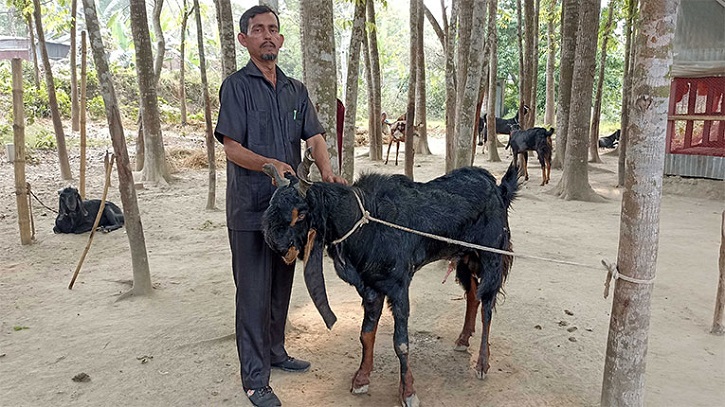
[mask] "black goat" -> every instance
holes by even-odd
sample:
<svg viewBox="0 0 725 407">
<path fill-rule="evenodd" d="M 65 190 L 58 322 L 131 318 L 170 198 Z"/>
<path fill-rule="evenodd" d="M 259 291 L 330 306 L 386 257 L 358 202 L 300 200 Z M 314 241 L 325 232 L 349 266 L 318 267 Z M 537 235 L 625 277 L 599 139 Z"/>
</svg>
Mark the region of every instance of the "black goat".
<svg viewBox="0 0 725 407">
<path fill-rule="evenodd" d="M 495 118 L 496 134 L 505 134 L 510 135 L 514 129 L 520 128 L 519 112 L 518 109 L 514 117 L 507 119 L 497 117 Z M 479 146 L 484 145 L 487 141 L 488 134 L 487 133 L 487 114 L 483 114 L 479 121 L 478 132 L 479 138 L 478 144 Z M 528 113 L 530 109 L 527 105 L 523 105 L 524 116 Z"/>
<path fill-rule="evenodd" d="M 82 200 L 76 188 L 71 187 L 67 187 L 59 191 L 59 211 L 53 229 L 54 233 L 73 233 L 78 234 L 89 232 L 92 228 L 99 210 L 101 201 L 97 199 L 89 200 Z M 124 217 L 121 209 L 112 202 L 106 201 L 101 219 L 98 226 L 98 230 L 105 232 L 109 232 L 121 228 L 124 223 Z"/>
<path fill-rule="evenodd" d="M 525 178 L 525 180 L 529 180 L 527 163 L 528 157 L 528 151 L 536 151 L 542 170 L 542 181 L 541 186 L 548 184 L 550 178 L 550 174 L 552 154 L 552 136 L 555 130 L 551 127 L 548 131 L 544 128 L 539 127 L 536 127 L 525 130 L 517 130 L 512 133 L 506 148 L 511 147 L 513 155 L 514 163 L 521 155 L 522 163 L 519 167 Z"/>
<path fill-rule="evenodd" d="M 377 326 L 386 296 L 394 318 L 394 348 L 400 362 L 400 381 L 399 394 L 404 407 L 419 404 L 413 384 L 408 345 L 409 287 L 414 273 L 426 264 L 439 259 L 452 259 L 458 280 L 466 290 L 467 305 L 464 326 L 456 342 L 456 350 L 465 350 L 474 331 L 478 306 L 482 303 L 482 327 L 481 345 L 475 369 L 479 378 L 483 378 L 489 368 L 489 329 L 496 298 L 510 269 L 512 257 L 439 241 L 374 222 L 361 224 L 363 208 L 373 217 L 427 233 L 504 250 L 511 250 L 508 210 L 517 190 L 517 167 L 512 163 L 499 185 L 488 171 L 475 167 L 462 168 L 426 183 L 417 183 L 402 175 L 365 174 L 351 186 L 328 183 L 307 184 L 303 177 L 282 179 L 269 164 L 264 171 L 275 178 L 278 187 L 263 218 L 264 235 L 268 245 L 290 264 L 297 257 L 303 258 L 305 282 L 315 305 L 330 329 L 337 319 L 329 307 L 322 269 L 322 251 L 325 246 L 339 277 L 355 287 L 362 298 L 364 316 L 360 336 L 362 347 L 362 361 L 352 380 L 352 392 L 357 394 L 367 392 L 373 365 L 373 350 Z"/>
<path fill-rule="evenodd" d="M 598 140 L 598 146 L 601 148 L 607 148 L 611 149 L 615 148 L 619 144 L 621 129 L 617 129 L 615 132 L 608 136 L 604 137 L 600 137 Z"/>
</svg>

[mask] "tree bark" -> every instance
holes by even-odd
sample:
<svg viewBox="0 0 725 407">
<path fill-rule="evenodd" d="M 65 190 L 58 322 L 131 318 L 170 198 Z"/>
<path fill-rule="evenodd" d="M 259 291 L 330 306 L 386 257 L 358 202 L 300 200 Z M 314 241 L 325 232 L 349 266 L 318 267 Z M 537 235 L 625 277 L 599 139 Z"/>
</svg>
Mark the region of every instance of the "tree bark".
<svg viewBox="0 0 725 407">
<path fill-rule="evenodd" d="M 28 12 L 25 16 L 28 28 L 30 44 L 30 51 L 32 55 L 33 67 L 33 77 L 36 90 L 40 90 L 40 72 L 38 64 L 34 30 L 33 23 L 33 14 Z"/>
<path fill-rule="evenodd" d="M 410 34 L 409 43 L 409 74 L 406 115 L 405 146 L 405 175 L 414 181 L 413 167 L 414 159 L 414 127 L 418 119 L 415 115 L 415 109 L 417 82 L 417 70 L 418 37 L 419 33 L 418 26 L 418 1 L 411 0 L 409 4 L 409 30 Z"/>
<path fill-rule="evenodd" d="M 445 115 L 446 129 L 446 173 L 452 171 L 455 167 L 455 151 L 454 144 L 455 132 L 456 100 L 457 96 L 456 65 L 455 59 L 458 30 L 460 0 L 452 0 L 451 12 L 451 16 L 446 34 L 445 60 L 446 84 L 446 111 Z"/>
<path fill-rule="evenodd" d="M 577 42 L 577 34 L 579 15 L 579 4 L 577 0 L 562 0 L 562 17 L 560 61 L 559 97 L 557 105 L 557 117 L 556 121 L 557 125 L 556 148 L 552 163 L 552 167 L 561 169 L 564 165 L 564 160 L 566 156 L 570 109 L 571 105 L 571 95 L 572 83 Z"/>
<path fill-rule="evenodd" d="M 302 23 L 304 35 L 303 48 L 303 56 L 306 60 L 304 75 L 311 99 L 317 108 L 318 118 L 327 132 L 326 141 L 333 172 L 339 174 L 336 130 L 337 110 L 337 78 L 334 33 L 332 0 L 301 0 L 300 5 L 300 16 Z"/>
<path fill-rule="evenodd" d="M 162 134 L 160 125 L 154 68 L 154 62 L 151 47 L 146 9 L 144 0 L 130 0 L 131 27 L 136 50 L 135 57 L 141 103 L 144 144 L 144 162 L 141 179 L 145 181 L 166 184 L 170 178 L 166 162 Z"/>
<path fill-rule="evenodd" d="M 183 6 L 181 12 L 180 48 L 180 59 L 181 61 L 179 75 L 179 92 L 181 123 L 182 125 L 186 125 L 188 120 L 187 115 L 185 80 L 186 63 L 185 50 L 185 46 L 187 26 L 189 17 L 193 13 L 194 7 L 190 10 L 187 10 L 188 5 L 187 0 L 183 0 Z"/>
<path fill-rule="evenodd" d="M 77 72 L 77 0 L 71 0 L 71 15 L 70 38 L 70 59 L 71 101 L 71 125 L 72 131 L 79 131 L 79 99 Z"/>
<path fill-rule="evenodd" d="M 381 153 L 382 148 L 375 145 L 374 135 L 376 127 L 381 127 L 381 116 L 375 117 L 374 106 L 373 83 L 371 62 L 369 46 L 368 34 L 366 30 L 362 38 L 362 52 L 364 64 L 364 72 L 367 86 L 368 122 L 368 143 L 369 149 L 368 156 L 373 161 L 377 150 Z"/>
<path fill-rule="evenodd" d="M 23 87 L 22 60 L 19 58 L 13 58 L 11 62 L 12 78 L 13 122 L 13 137 L 15 158 L 13 159 L 17 215 L 21 244 L 26 245 L 31 244 L 33 239 L 30 226 L 30 215 L 28 187 L 26 180 L 25 168 L 26 164 L 25 154 L 25 114 L 23 104 Z"/>
<path fill-rule="evenodd" d="M 156 52 L 154 60 L 154 86 L 157 86 L 163 65 L 165 53 L 165 41 L 163 31 L 161 25 L 160 18 L 163 6 L 163 0 L 154 0 L 154 3 L 152 15 L 152 25 L 156 42 Z"/>
<path fill-rule="evenodd" d="M 124 215 L 124 223 L 129 242 L 131 254 L 133 271 L 133 288 L 124 295 L 150 295 L 152 291 L 150 273 L 145 241 L 128 153 L 122 127 L 120 113 L 101 35 L 100 27 L 94 0 L 83 0 L 86 24 L 89 35 L 96 68 L 98 75 L 100 92 L 103 99 L 114 151 L 116 158 L 119 186 Z"/>
<path fill-rule="evenodd" d="M 524 0 L 524 49 L 523 74 L 524 76 L 522 94 L 524 95 L 524 104 L 530 107 L 527 114 L 524 114 L 524 108 L 520 105 L 520 119 L 523 129 L 533 127 L 535 122 L 536 100 L 536 84 L 538 60 L 537 48 L 538 40 L 537 13 L 538 9 L 535 6 L 534 0 Z"/>
<path fill-rule="evenodd" d="M 556 128 L 555 113 L 555 108 L 556 86 L 554 78 L 554 74 L 556 61 L 556 27 L 555 25 L 557 0 L 549 0 L 549 7 L 547 15 L 547 54 L 546 77 L 546 91 L 545 114 L 544 122 L 547 127 L 551 126 Z"/>
<path fill-rule="evenodd" d="M 417 36 L 416 85 L 416 94 L 415 125 L 423 123 L 418 129 L 419 136 L 417 144 L 415 146 L 415 154 L 431 155 L 427 136 L 426 87 L 426 72 L 424 42 L 424 11 L 425 7 L 422 0 L 418 0 L 418 32 Z"/>
<path fill-rule="evenodd" d="M 442 49 L 446 49 L 446 42 L 445 33 L 439 24 L 435 17 L 424 3 L 422 6 L 426 18 L 429 22 L 441 44 Z M 445 11 L 442 12 L 445 13 Z"/>
<path fill-rule="evenodd" d="M 592 95 L 598 31 L 591 27 L 599 27 L 599 18 L 600 4 L 599 0 L 581 0 L 577 36 L 577 42 L 571 93 L 571 106 L 569 118 L 569 130 L 567 138 L 567 153 L 564 159 L 564 167 L 561 179 L 557 187 L 557 194 L 562 198 L 568 200 L 599 201 L 604 200 L 593 191 L 588 181 L 588 169 L 587 158 L 588 134 L 591 115 Z"/>
<path fill-rule="evenodd" d="M 637 0 L 626 0 L 627 14 L 625 26 L 625 50 L 624 73 L 622 92 L 622 105 L 621 120 L 620 124 L 621 128 L 620 137 L 618 148 L 619 152 L 618 163 L 618 186 L 623 187 L 625 182 L 626 164 L 627 146 L 629 122 L 629 114 L 631 102 L 632 76 L 632 67 L 634 63 L 634 54 L 633 50 L 634 46 L 633 36 L 635 31 L 634 22 L 635 15 L 637 11 Z"/>
<path fill-rule="evenodd" d="M 46 83 L 50 108 L 56 139 L 57 148 L 61 177 L 64 180 L 71 180 L 72 178 L 67 151 L 63 126 L 59 110 L 53 76 L 51 67 L 45 42 L 45 38 L 41 16 L 41 8 L 39 0 L 33 0 L 34 6 L 34 17 L 36 25 L 38 40 L 39 45 L 41 49 L 41 56 L 44 66 Z"/>
<path fill-rule="evenodd" d="M 231 75 L 237 70 L 236 59 L 236 39 L 233 16 L 230 0 L 215 0 L 219 30 L 221 50 L 222 68 L 222 73 L 224 77 Z M 278 7 L 276 0 L 270 7 L 274 10 L 278 12 Z"/>
<path fill-rule="evenodd" d="M 601 111 L 604 74 L 607 55 L 607 45 L 612 32 L 614 8 L 614 4 L 610 1 L 607 20 L 602 35 L 602 42 L 600 50 L 600 57 L 597 82 L 591 126 L 589 137 L 590 162 L 602 163 L 598 153 L 598 148 L 599 128 Z"/>
<path fill-rule="evenodd" d="M 343 146 L 342 150 L 343 156 L 341 174 L 351 185 L 354 178 L 354 166 L 355 126 L 355 122 L 357 111 L 358 89 L 358 81 L 360 65 L 360 51 L 365 33 L 365 2 L 357 1 L 355 5 L 352 32 L 350 40 L 348 65 L 345 98 L 345 104 L 346 108 L 345 112 L 343 136 Z"/>
<path fill-rule="evenodd" d="M 382 160 L 382 129 L 379 123 L 382 114 L 381 95 L 381 76 L 377 35 L 376 29 L 374 28 L 369 30 L 368 46 L 369 50 L 371 75 L 373 87 L 368 92 L 372 92 L 373 100 L 373 114 L 376 124 L 373 128 L 374 132 L 371 133 L 370 155 L 371 160 L 376 161 Z M 376 27 L 374 0 L 366 1 L 367 20 L 370 27 Z"/>
<path fill-rule="evenodd" d="M 487 111 L 486 122 L 487 140 L 489 153 L 487 158 L 491 162 L 501 162 L 498 152 L 497 147 L 498 142 L 495 123 L 496 117 L 497 79 L 497 65 L 498 61 L 497 54 L 497 38 L 496 19 L 498 7 L 498 0 L 489 0 L 488 38 L 489 54 L 489 83 L 486 113 Z"/>
<path fill-rule="evenodd" d="M 632 84 L 633 97 L 630 132 L 631 154 L 627 158 L 628 169 L 622 201 L 622 211 L 617 265 L 619 273 L 632 278 L 651 282 L 655 277 L 658 246 L 660 211 L 664 163 L 667 114 L 670 85 L 669 73 L 672 63 L 672 45 L 679 0 L 642 0 Z M 652 284 L 634 283 L 620 279 L 615 281 L 614 293 L 605 360 L 601 406 L 644 406 L 645 377 Z"/>
<path fill-rule="evenodd" d="M 204 35 L 202 25 L 201 15 L 198 0 L 193 0 L 193 5 L 197 29 L 197 41 L 199 56 L 199 64 L 202 87 L 202 94 L 204 102 L 204 111 L 205 125 L 206 143 L 208 166 L 208 192 L 207 197 L 206 210 L 216 210 L 216 171 L 215 148 L 215 139 L 213 134 L 212 123 L 211 103 L 207 75 L 204 45 Z"/>
<path fill-rule="evenodd" d="M 471 30 L 464 30 L 465 17 L 461 21 L 461 44 L 465 43 L 462 37 L 468 37 L 467 43 L 459 51 L 459 55 L 465 51 L 466 65 L 464 79 L 458 82 L 459 103 L 456 110 L 456 129 L 455 146 L 456 150 L 454 166 L 458 168 L 469 165 L 472 159 L 472 146 L 474 134 L 477 130 L 475 126 L 476 120 L 475 114 L 478 101 L 482 68 L 484 41 L 472 41 L 473 38 L 479 39 L 484 37 L 486 18 L 486 1 L 475 1 L 472 5 L 472 18 L 467 24 Z M 465 9 L 462 5 L 461 10 L 461 17 L 466 16 Z M 464 68 L 459 65 L 459 72 Z"/>
</svg>

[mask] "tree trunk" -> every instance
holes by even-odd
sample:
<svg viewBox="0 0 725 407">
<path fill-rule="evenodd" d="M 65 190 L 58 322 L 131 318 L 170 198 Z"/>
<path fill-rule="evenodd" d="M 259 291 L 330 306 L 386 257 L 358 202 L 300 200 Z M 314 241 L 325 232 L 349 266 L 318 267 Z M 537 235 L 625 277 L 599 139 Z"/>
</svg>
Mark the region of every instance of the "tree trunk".
<svg viewBox="0 0 725 407">
<path fill-rule="evenodd" d="M 557 194 L 562 198 L 568 200 L 599 201 L 604 200 L 594 192 L 588 181 L 588 169 L 587 158 L 588 134 L 591 115 L 593 80 L 594 76 L 598 30 L 591 28 L 599 26 L 599 18 L 600 4 L 599 0 L 581 0 L 580 5 L 576 52 L 571 93 L 571 105 L 569 119 L 569 127 L 563 173 L 557 188 Z"/>
<path fill-rule="evenodd" d="M 180 59 L 181 61 L 179 75 L 179 92 L 181 122 L 182 126 L 187 124 L 187 114 L 185 82 L 186 61 L 185 54 L 185 46 L 187 26 L 189 18 L 194 8 L 192 5 L 192 10 L 187 10 L 188 5 L 187 0 L 183 0 L 183 7 L 181 13 L 180 49 Z"/>
<path fill-rule="evenodd" d="M 36 90 L 40 90 L 40 75 L 37 57 L 37 53 L 35 41 L 35 37 L 33 23 L 33 14 L 28 12 L 25 16 L 28 28 L 30 44 L 30 51 L 32 55 L 33 67 L 33 77 Z"/>
<path fill-rule="evenodd" d="M 130 7 L 131 25 L 135 48 L 136 72 L 137 72 L 141 103 L 144 143 L 144 153 L 143 170 L 141 176 L 142 180 L 154 183 L 167 183 L 169 174 L 166 164 L 163 140 L 160 125 L 156 87 L 154 72 L 154 64 L 148 28 L 146 8 L 144 0 L 130 0 Z"/>
<path fill-rule="evenodd" d="M 627 146 L 629 122 L 629 114 L 631 102 L 632 76 L 632 67 L 634 63 L 634 43 L 633 38 L 635 29 L 634 24 L 634 20 L 637 9 L 637 0 L 626 0 L 627 14 L 625 26 L 625 49 L 624 72 L 622 92 L 621 133 L 618 148 L 619 152 L 618 163 L 618 186 L 623 187 L 625 182 L 626 164 Z"/>
<path fill-rule="evenodd" d="M 36 25 L 38 40 L 39 45 L 41 49 L 41 57 L 43 62 L 48 95 L 48 99 L 55 133 L 61 176 L 62 180 L 71 180 L 72 178 L 67 151 L 63 126 L 59 111 L 53 76 L 46 46 L 41 16 L 40 0 L 33 0 L 34 4 L 34 17 Z"/>
<path fill-rule="evenodd" d="M 372 71 L 369 48 L 368 34 L 365 32 L 362 38 L 362 47 L 361 52 L 363 56 L 364 66 L 364 73 L 367 86 L 367 91 L 368 123 L 368 142 L 369 150 L 368 155 L 371 160 L 374 160 L 375 151 L 381 151 L 381 147 L 376 147 L 374 137 L 375 127 L 381 127 L 381 116 L 375 117 L 374 108 L 373 84 Z"/>
<path fill-rule="evenodd" d="M 216 171 L 215 148 L 215 139 L 213 134 L 212 123 L 211 103 L 207 75 L 204 46 L 204 35 L 202 25 L 201 15 L 198 0 L 193 0 L 193 5 L 197 29 L 197 40 L 199 56 L 199 64 L 202 87 L 202 92 L 204 103 L 204 111 L 208 168 L 208 189 L 206 209 L 211 210 L 216 209 Z"/>
<path fill-rule="evenodd" d="M 444 31 L 441 27 L 438 22 L 425 4 L 422 4 L 423 9 L 425 17 L 429 22 L 441 44 L 441 48 L 445 50 L 446 46 L 446 36 Z M 445 14 L 444 8 L 443 10 L 444 16 Z"/>
<path fill-rule="evenodd" d="M 354 166 L 355 126 L 355 120 L 357 112 L 358 88 L 358 82 L 360 63 L 360 51 L 365 33 L 364 29 L 365 19 L 365 3 L 356 1 L 355 5 L 352 31 L 350 41 L 348 65 L 345 98 L 345 111 L 343 137 L 343 146 L 342 150 L 343 156 L 341 174 L 351 185 L 354 178 Z"/>
<path fill-rule="evenodd" d="M 237 71 L 236 58 L 236 38 L 231 4 L 230 0 L 215 0 L 216 6 L 221 48 L 222 70 L 223 78 L 232 74 Z M 277 1 L 276 3 L 270 6 L 273 10 L 278 11 Z"/>
<path fill-rule="evenodd" d="M 564 165 L 564 161 L 566 154 L 570 110 L 571 104 L 571 95 L 574 66 L 577 42 L 577 34 L 579 14 L 579 5 L 577 0 L 562 0 L 562 17 L 560 61 L 559 98 L 558 97 L 557 109 L 556 148 L 552 163 L 552 167 L 561 169 Z"/>
<path fill-rule="evenodd" d="M 25 126 L 25 113 L 23 105 L 23 86 L 22 61 L 19 57 L 11 59 L 12 83 L 13 117 L 13 137 L 15 157 L 13 161 L 17 215 L 21 244 L 26 245 L 31 244 L 33 240 L 33 236 L 30 225 L 30 220 L 29 193 L 25 170 L 26 169 Z"/>
<path fill-rule="evenodd" d="M 546 91 L 545 114 L 544 122 L 546 126 L 556 127 L 555 116 L 555 108 L 556 86 L 554 78 L 554 74 L 556 61 L 556 43 L 555 39 L 556 33 L 556 27 L 555 25 L 557 0 L 549 0 L 549 9 L 547 15 L 547 54 L 546 77 Z"/>
<path fill-rule="evenodd" d="M 300 16 L 302 23 L 304 35 L 304 42 L 302 40 L 303 56 L 306 60 L 304 75 L 311 99 L 317 108 L 317 113 L 323 128 L 327 130 L 326 141 L 333 172 L 339 174 L 336 130 L 337 110 L 337 89 L 336 58 L 335 51 L 332 0 L 301 0 L 300 5 Z"/>
<path fill-rule="evenodd" d="M 376 161 L 382 160 L 382 129 L 379 123 L 382 114 L 381 97 L 381 81 L 380 60 L 378 48 L 377 33 L 376 28 L 368 31 L 369 37 L 368 45 L 370 56 L 370 64 L 372 83 L 373 87 L 368 90 L 372 92 L 373 100 L 373 113 L 376 123 L 373 127 L 374 131 L 370 135 L 371 139 L 370 150 L 370 156 L 371 160 Z M 366 1 L 367 20 L 370 27 L 376 27 L 375 17 L 374 0 Z"/>
<path fill-rule="evenodd" d="M 87 75 L 87 33 L 85 30 L 81 32 L 81 66 L 80 77 L 79 100 L 79 117 L 80 139 L 80 155 L 79 182 L 79 193 L 82 199 L 86 199 L 85 188 L 86 190 L 86 172 L 87 160 L 86 156 L 87 148 Z"/>
<path fill-rule="evenodd" d="M 156 42 L 156 52 L 154 60 L 154 86 L 157 86 L 163 65 L 165 53 L 165 41 L 163 31 L 161 25 L 160 18 L 163 6 L 163 0 L 154 0 L 154 3 L 152 15 L 152 25 Z"/>
<path fill-rule="evenodd" d="M 631 155 L 627 157 L 628 170 L 623 197 L 617 267 L 620 274 L 639 280 L 652 281 L 655 277 L 658 244 L 660 211 L 664 162 L 664 151 L 670 83 L 669 73 L 672 63 L 672 45 L 679 0 L 642 0 L 639 20 L 635 63 L 632 81 L 632 102 L 630 136 Z M 614 293 L 605 360 L 601 406 L 644 406 L 644 390 L 652 284 L 634 283 L 620 279 L 615 281 Z"/>
<path fill-rule="evenodd" d="M 415 146 L 415 154 L 431 155 L 431 152 L 428 143 L 427 133 L 426 90 L 426 71 L 424 45 L 424 1 L 418 0 L 418 32 L 417 36 L 416 85 L 416 93 L 415 124 L 423 124 L 418 129 L 419 136 L 417 144 Z"/>
<path fill-rule="evenodd" d="M 104 47 L 94 0 L 83 0 L 86 24 L 90 39 L 91 46 L 98 75 L 100 92 L 103 99 L 114 151 L 116 158 L 119 186 L 125 220 L 124 223 L 130 247 L 133 271 L 133 287 L 126 295 L 150 295 L 152 291 L 150 273 L 145 241 L 131 169 L 118 106 Z"/>
<path fill-rule="evenodd" d="M 522 0 L 516 0 L 517 26 L 517 43 L 519 54 L 519 68 L 518 72 L 519 76 L 518 84 L 519 96 L 519 106 L 518 108 L 521 128 L 525 130 L 525 119 L 523 116 L 523 107 L 526 103 L 526 98 L 527 94 L 526 87 L 526 65 L 525 56 L 524 35 L 523 31 L 524 19 L 522 16 Z"/>
<path fill-rule="evenodd" d="M 456 66 L 455 59 L 458 30 L 460 0 L 452 0 L 451 12 L 451 16 L 446 35 L 445 59 L 446 93 L 446 110 L 445 114 L 446 130 L 446 173 L 452 171 L 455 167 L 455 150 L 454 146 L 457 86 L 456 81 Z"/>
<path fill-rule="evenodd" d="M 524 37 L 523 86 L 522 93 L 524 96 L 524 104 L 530 107 L 528 113 L 524 115 L 524 107 L 520 106 L 520 119 L 523 129 L 533 127 L 535 120 L 536 98 L 536 83 L 538 60 L 538 56 L 536 53 L 538 39 L 537 35 L 538 31 L 536 21 L 536 9 L 534 0 L 524 0 Z"/>
<path fill-rule="evenodd" d="M 479 92 L 482 68 L 484 41 L 472 41 L 472 39 L 484 38 L 486 19 L 485 1 L 475 1 L 472 6 L 472 18 L 469 26 L 471 30 L 464 30 L 464 17 L 461 21 L 461 38 L 468 37 L 468 46 L 459 50 L 461 54 L 465 48 L 467 63 L 465 79 L 458 82 L 459 104 L 456 110 L 456 129 L 455 146 L 456 150 L 454 166 L 458 168 L 470 165 L 472 152 L 471 147 L 474 135 L 477 130 L 475 127 L 476 119 L 475 115 Z M 462 5 L 461 10 L 461 18 L 466 14 Z M 464 43 L 463 39 L 459 42 Z"/>
<path fill-rule="evenodd" d="M 607 20 L 602 35 L 602 43 L 600 52 L 600 56 L 597 85 L 596 89 L 593 113 L 589 138 L 590 156 L 590 162 L 601 163 L 598 152 L 598 148 L 599 128 L 601 111 L 603 87 L 605 66 L 607 54 L 607 45 L 612 32 L 614 8 L 614 4 L 610 1 Z"/>
<path fill-rule="evenodd" d="M 405 146 L 405 175 L 414 181 L 413 167 L 414 161 L 414 145 L 415 131 L 414 127 L 418 119 L 415 115 L 417 82 L 418 42 L 419 31 L 418 22 L 419 3 L 415 0 L 411 0 L 409 4 L 409 24 L 410 28 L 409 49 L 409 75 L 407 101 L 406 115 Z"/>
<path fill-rule="evenodd" d="M 498 0 L 489 0 L 488 38 L 487 41 L 489 48 L 489 83 L 486 113 L 487 111 L 486 121 L 487 141 L 489 154 L 487 159 L 491 162 L 501 162 L 498 152 L 497 147 L 498 142 L 495 121 L 497 90 L 497 65 L 498 61 L 497 56 L 497 38 L 496 19 L 498 8 Z"/>
<path fill-rule="evenodd" d="M 71 15 L 70 38 L 70 59 L 71 101 L 71 125 L 72 131 L 79 131 L 79 94 L 78 90 L 77 69 L 76 57 L 77 55 L 77 0 L 71 0 Z"/>
</svg>

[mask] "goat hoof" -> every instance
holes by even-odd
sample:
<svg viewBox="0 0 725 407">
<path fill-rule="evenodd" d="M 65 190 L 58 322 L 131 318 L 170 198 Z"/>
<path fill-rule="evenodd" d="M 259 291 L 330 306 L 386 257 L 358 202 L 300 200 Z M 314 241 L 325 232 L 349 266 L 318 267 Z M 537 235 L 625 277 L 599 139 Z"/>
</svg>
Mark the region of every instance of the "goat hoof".
<svg viewBox="0 0 725 407">
<path fill-rule="evenodd" d="M 460 352 L 464 352 L 468 351 L 468 346 L 458 344 L 454 347 L 454 351 Z"/>
<path fill-rule="evenodd" d="M 402 403 L 404 407 L 420 407 L 420 402 L 416 394 L 414 394 L 404 399 Z"/>
<path fill-rule="evenodd" d="M 352 387 L 351 389 L 351 393 L 356 394 L 364 394 L 368 393 L 369 384 L 368 386 L 367 384 L 362 386 L 355 388 L 357 387 Z"/>
<path fill-rule="evenodd" d="M 476 375 L 479 380 L 484 380 L 486 378 L 487 374 L 485 372 L 476 370 Z"/>
</svg>

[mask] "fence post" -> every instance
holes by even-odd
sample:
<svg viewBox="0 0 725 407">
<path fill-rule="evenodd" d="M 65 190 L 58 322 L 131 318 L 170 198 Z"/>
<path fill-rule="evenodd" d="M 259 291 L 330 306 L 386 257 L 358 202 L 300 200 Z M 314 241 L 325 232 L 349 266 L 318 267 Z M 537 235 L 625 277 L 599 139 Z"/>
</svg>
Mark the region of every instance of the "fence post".
<svg viewBox="0 0 725 407">
<path fill-rule="evenodd" d="M 719 280 L 712 328 L 710 332 L 716 335 L 721 335 L 725 334 L 725 327 L 723 324 L 723 313 L 725 306 L 725 210 L 722 214 L 721 235 L 721 241 L 719 259 Z"/>
<path fill-rule="evenodd" d="M 23 93 L 22 60 L 19 58 L 13 58 L 11 63 L 12 73 L 13 112 L 14 118 L 13 128 L 14 136 L 14 167 L 17 211 L 18 215 L 18 221 L 20 232 L 21 244 L 26 245 L 32 243 L 32 239 L 29 220 L 28 193 L 26 185 L 25 168 L 25 120 L 23 102 Z"/>
</svg>

